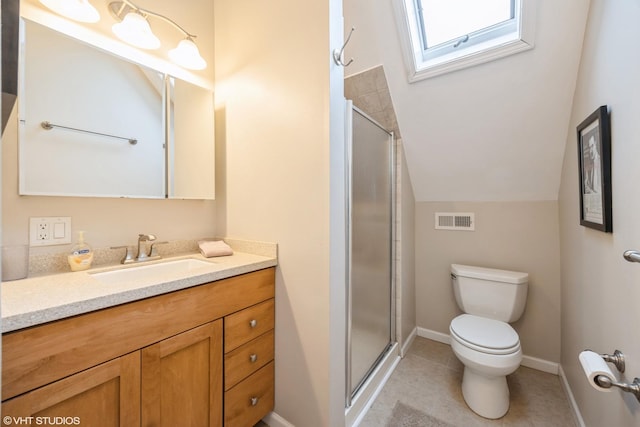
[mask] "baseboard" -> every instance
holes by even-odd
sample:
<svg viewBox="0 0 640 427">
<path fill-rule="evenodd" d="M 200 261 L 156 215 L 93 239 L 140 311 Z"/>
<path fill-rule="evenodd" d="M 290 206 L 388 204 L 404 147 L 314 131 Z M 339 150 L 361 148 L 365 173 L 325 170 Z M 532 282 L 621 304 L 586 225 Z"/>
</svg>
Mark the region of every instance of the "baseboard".
<svg viewBox="0 0 640 427">
<path fill-rule="evenodd" d="M 419 327 L 417 327 L 417 335 L 421 337 L 429 339 L 446 344 L 450 345 L 450 335 L 442 333 L 427 329 Z"/>
<path fill-rule="evenodd" d="M 403 344 L 401 348 L 400 357 L 403 358 L 407 353 L 411 345 L 414 341 L 418 333 L 418 329 L 416 326 L 412 331 L 407 339 Z"/>
<path fill-rule="evenodd" d="M 548 361 L 530 356 L 523 355 L 523 359 L 521 365 L 526 367 L 553 374 L 558 375 L 559 364 L 554 362 Z M 418 326 L 417 331 L 418 336 L 446 344 L 450 344 L 450 335 L 419 327 Z"/>
<path fill-rule="evenodd" d="M 574 420 L 577 426 L 582 427 L 586 427 L 586 425 L 579 409 L 563 369 L 561 365 L 559 365 L 559 374 L 563 388 L 568 400 L 571 407 Z"/>
<path fill-rule="evenodd" d="M 262 419 L 262 421 L 263 421 L 271 427 L 295 427 L 295 426 L 282 417 L 276 413 L 272 412 Z"/>
<path fill-rule="evenodd" d="M 527 367 L 551 374 L 558 375 L 559 368 L 559 364 L 554 362 L 548 361 L 530 356 L 523 355 L 523 359 L 520 365 Z"/>
</svg>

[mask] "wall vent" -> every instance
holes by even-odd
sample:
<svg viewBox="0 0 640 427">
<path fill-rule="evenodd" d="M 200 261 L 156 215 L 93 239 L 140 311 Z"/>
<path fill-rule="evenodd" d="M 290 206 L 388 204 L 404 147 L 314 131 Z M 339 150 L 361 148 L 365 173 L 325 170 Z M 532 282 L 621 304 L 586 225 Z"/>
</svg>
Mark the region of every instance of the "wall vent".
<svg viewBox="0 0 640 427">
<path fill-rule="evenodd" d="M 450 230 L 475 231 L 475 222 L 474 213 L 443 213 L 435 212 L 435 229 Z"/>
</svg>

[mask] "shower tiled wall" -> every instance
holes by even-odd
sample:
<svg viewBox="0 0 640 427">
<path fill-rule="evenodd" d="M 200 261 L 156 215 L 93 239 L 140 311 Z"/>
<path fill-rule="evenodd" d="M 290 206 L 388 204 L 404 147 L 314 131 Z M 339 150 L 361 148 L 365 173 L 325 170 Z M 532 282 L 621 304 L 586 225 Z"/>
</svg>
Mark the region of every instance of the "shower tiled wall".
<svg viewBox="0 0 640 427">
<path fill-rule="evenodd" d="M 345 78 L 345 97 L 353 101 L 353 104 L 372 118 L 389 131 L 394 132 L 396 139 L 400 139 L 401 135 L 398 126 L 396 116 L 384 71 L 383 66 L 381 65 L 376 67 Z"/>
</svg>

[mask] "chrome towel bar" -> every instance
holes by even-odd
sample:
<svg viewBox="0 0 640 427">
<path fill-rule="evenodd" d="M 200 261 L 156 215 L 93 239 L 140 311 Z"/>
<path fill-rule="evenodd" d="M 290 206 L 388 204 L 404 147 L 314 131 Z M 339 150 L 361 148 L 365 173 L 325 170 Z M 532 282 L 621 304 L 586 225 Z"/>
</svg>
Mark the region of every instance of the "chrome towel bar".
<svg viewBox="0 0 640 427">
<path fill-rule="evenodd" d="M 109 137 L 118 139 L 127 140 L 129 144 L 134 145 L 138 143 L 137 139 L 124 137 L 108 134 L 81 129 L 59 125 L 51 123 L 48 121 L 41 122 L 41 127 L 46 130 L 50 130 L 54 128 L 59 128 L 81 132 L 97 135 Z"/>
</svg>

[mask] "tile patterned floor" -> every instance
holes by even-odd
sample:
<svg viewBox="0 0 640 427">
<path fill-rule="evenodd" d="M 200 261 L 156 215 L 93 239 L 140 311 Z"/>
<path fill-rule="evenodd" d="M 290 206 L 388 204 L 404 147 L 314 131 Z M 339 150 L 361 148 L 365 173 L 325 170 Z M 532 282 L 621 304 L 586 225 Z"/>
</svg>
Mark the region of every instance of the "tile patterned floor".
<svg viewBox="0 0 640 427">
<path fill-rule="evenodd" d="M 574 419 L 565 394 L 558 376 L 523 367 L 507 378 L 511 395 L 511 404 L 509 412 L 502 418 L 497 420 L 488 420 L 477 415 L 466 406 L 461 393 L 461 386 L 463 367 L 452 352 L 450 346 L 423 338 L 417 337 L 404 359 L 401 360 L 396 369 L 360 424 L 360 427 L 393 427 L 390 417 L 397 401 L 458 427 L 576 427 Z"/>
</svg>

